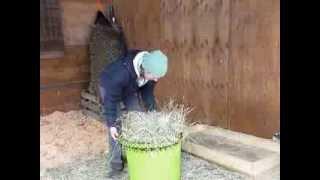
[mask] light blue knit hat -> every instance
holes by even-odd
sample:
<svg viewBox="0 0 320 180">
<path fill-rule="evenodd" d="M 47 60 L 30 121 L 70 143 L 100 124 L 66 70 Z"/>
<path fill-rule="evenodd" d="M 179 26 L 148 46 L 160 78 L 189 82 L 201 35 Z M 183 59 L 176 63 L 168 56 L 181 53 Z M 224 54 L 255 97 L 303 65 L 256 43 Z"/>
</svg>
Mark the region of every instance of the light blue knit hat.
<svg viewBox="0 0 320 180">
<path fill-rule="evenodd" d="M 144 55 L 143 57 L 142 66 L 145 70 L 156 76 L 161 77 L 162 77 L 166 74 L 168 66 L 167 63 L 168 59 L 166 55 L 164 54 L 159 50 L 154 50 L 149 53 Z"/>
</svg>

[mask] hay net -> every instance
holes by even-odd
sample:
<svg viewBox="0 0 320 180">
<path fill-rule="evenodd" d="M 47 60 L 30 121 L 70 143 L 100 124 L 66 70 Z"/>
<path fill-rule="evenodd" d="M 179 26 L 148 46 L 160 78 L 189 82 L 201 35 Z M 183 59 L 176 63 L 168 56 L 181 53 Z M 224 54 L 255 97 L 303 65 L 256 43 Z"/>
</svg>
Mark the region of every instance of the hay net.
<svg viewBox="0 0 320 180">
<path fill-rule="evenodd" d="M 177 104 L 172 100 L 164 106 L 160 111 L 144 112 L 140 112 L 134 111 L 125 113 L 121 117 L 121 126 L 122 126 L 120 134 L 119 141 L 124 147 L 129 148 L 145 149 L 164 148 L 178 143 L 182 140 L 184 131 L 187 127 L 186 120 L 186 116 L 191 110 L 190 108 L 186 107 L 182 104 Z"/>
<path fill-rule="evenodd" d="M 117 60 L 119 56 L 127 52 L 127 47 L 125 39 L 124 34 L 120 26 L 112 24 L 105 16 L 101 14 L 101 16 L 97 16 L 96 23 L 92 26 L 89 41 L 89 47 L 90 69 L 90 83 L 88 88 L 89 92 L 96 96 L 98 95 L 98 91 L 99 77 L 104 67 L 109 64 Z M 107 10 L 106 14 L 109 12 Z"/>
</svg>

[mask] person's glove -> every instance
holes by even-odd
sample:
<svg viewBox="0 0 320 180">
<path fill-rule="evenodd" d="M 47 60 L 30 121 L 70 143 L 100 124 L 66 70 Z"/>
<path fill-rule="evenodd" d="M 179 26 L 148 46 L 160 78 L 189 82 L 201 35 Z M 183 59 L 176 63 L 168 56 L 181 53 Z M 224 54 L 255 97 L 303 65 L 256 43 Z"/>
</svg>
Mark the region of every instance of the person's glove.
<svg viewBox="0 0 320 180">
<path fill-rule="evenodd" d="M 116 127 L 110 127 L 109 131 L 110 130 L 111 137 L 115 140 L 117 140 L 117 138 L 119 135 L 117 130 Z"/>
</svg>

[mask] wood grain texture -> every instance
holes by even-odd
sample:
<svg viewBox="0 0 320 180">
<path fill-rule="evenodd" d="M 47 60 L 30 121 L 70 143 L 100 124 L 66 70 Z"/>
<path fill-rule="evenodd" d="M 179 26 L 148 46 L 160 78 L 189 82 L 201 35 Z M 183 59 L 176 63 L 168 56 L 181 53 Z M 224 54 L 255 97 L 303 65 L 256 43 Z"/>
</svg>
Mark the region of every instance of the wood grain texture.
<svg viewBox="0 0 320 180">
<path fill-rule="evenodd" d="M 90 32 L 90 28 L 94 21 L 96 14 L 97 11 L 96 2 L 93 0 L 90 3 L 88 0 L 84 1 L 61 0 L 63 23 L 64 42 L 66 46 L 73 46 L 84 45 L 88 44 L 88 40 Z"/>
<path fill-rule="evenodd" d="M 279 17 L 280 9 L 278 0 L 263 1 L 251 0 L 160 0 L 154 1 L 138 0 L 131 4 L 126 0 L 118 0 L 116 11 L 119 15 L 128 39 L 130 48 L 150 49 L 159 47 L 169 57 L 169 65 L 168 74 L 157 84 L 156 95 L 161 103 L 169 97 L 174 97 L 179 101 L 194 107 L 194 112 L 189 116 L 192 120 L 252 134 L 263 137 L 270 137 L 275 132 L 279 130 L 280 119 L 279 115 L 280 107 L 279 103 L 280 77 L 279 46 L 280 42 Z"/>
<path fill-rule="evenodd" d="M 74 84 L 68 85 L 67 84 L 71 82 L 83 82 L 89 80 L 89 63 L 87 47 L 85 46 L 74 46 L 70 47 L 66 47 L 64 56 L 62 57 L 52 59 L 40 60 L 40 86 L 47 86 L 49 87 L 61 84 L 66 84 L 65 87 L 53 88 L 46 89 L 40 92 L 40 110 L 42 114 L 47 114 L 55 111 L 56 110 L 61 111 L 76 110 L 80 108 L 80 98 L 81 90 L 87 88 L 87 83 Z"/>
<path fill-rule="evenodd" d="M 55 111 L 61 111 L 66 112 L 72 110 L 79 110 L 80 108 L 80 97 L 81 91 L 88 85 L 86 84 L 78 84 L 80 85 L 75 85 L 68 87 L 63 87 L 55 89 L 51 89 L 44 91 L 40 91 L 40 111 L 41 115 L 45 115 L 51 113 Z"/>
<path fill-rule="evenodd" d="M 88 48 L 85 46 L 80 46 L 76 47 L 74 46 L 72 47 L 66 47 L 64 56 L 62 57 L 52 59 L 40 60 L 40 81 L 41 85 L 47 85 L 67 82 L 78 81 L 89 80 L 89 74 L 90 76 L 89 67 Z"/>
<path fill-rule="evenodd" d="M 264 137 L 271 138 L 272 134 L 279 131 L 280 121 L 280 54 L 279 50 L 280 28 L 279 19 L 280 21 L 280 4 L 278 0 L 259 1 L 253 0 L 233 0 L 232 3 L 231 52 L 229 64 L 229 79 L 231 87 L 229 89 L 229 108 L 230 128 L 233 130 L 244 132 Z"/>
<path fill-rule="evenodd" d="M 158 49 L 160 46 L 160 15 L 159 17 L 160 11 L 160 0 L 154 0 L 150 1 L 142 0 L 137 0 L 130 2 L 126 0 L 118 0 L 114 2 L 115 13 L 123 29 L 128 41 L 128 48 L 145 49 Z"/>
<path fill-rule="evenodd" d="M 228 123 L 227 114 L 227 91 L 226 87 L 227 81 L 228 50 L 229 32 L 229 16 L 230 0 L 196 1 L 189 0 L 181 1 L 176 1 L 162 0 L 161 3 L 161 48 L 169 57 L 169 71 L 167 76 L 159 83 L 159 87 L 157 93 L 160 98 L 171 96 L 178 97 L 179 100 L 196 108 L 190 115 L 191 118 L 206 124 L 216 125 L 227 128 Z"/>
</svg>

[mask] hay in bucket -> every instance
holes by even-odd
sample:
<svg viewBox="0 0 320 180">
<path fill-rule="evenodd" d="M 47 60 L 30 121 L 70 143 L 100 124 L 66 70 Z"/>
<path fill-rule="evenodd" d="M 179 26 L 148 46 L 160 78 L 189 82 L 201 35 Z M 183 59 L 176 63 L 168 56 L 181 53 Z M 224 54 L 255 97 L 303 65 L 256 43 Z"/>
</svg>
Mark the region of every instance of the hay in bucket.
<svg viewBox="0 0 320 180">
<path fill-rule="evenodd" d="M 152 148 L 161 148 L 169 146 L 178 143 L 183 137 L 183 133 L 187 126 L 186 123 L 186 115 L 191 112 L 191 108 L 187 107 L 182 104 L 177 104 L 174 100 L 170 100 L 166 105 L 161 108 L 161 111 L 144 112 L 140 112 L 134 111 L 126 113 L 121 117 L 122 125 L 120 138 L 120 143 L 125 146 L 133 148 L 145 149 Z"/>
</svg>

